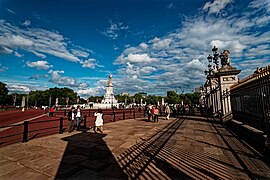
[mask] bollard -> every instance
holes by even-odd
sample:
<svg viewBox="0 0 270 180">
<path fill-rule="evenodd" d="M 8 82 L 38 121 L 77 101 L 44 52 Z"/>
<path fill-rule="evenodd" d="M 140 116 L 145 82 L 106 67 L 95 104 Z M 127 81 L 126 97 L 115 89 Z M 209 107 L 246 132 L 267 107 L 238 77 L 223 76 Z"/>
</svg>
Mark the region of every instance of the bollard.
<svg viewBox="0 0 270 180">
<path fill-rule="evenodd" d="M 64 116 L 66 116 L 66 109 L 64 109 Z"/>
<path fill-rule="evenodd" d="M 59 127 L 59 134 L 62 134 L 63 132 L 63 117 L 60 117 L 60 121 L 58 122 L 60 122 Z"/>
<path fill-rule="evenodd" d="M 135 111 L 133 111 L 133 119 L 135 119 Z"/>
<path fill-rule="evenodd" d="M 123 110 L 123 120 L 125 120 L 125 112 Z"/>
<path fill-rule="evenodd" d="M 21 142 L 26 143 L 28 140 L 28 121 L 24 121 L 24 126 L 23 137 L 23 141 Z"/>
<path fill-rule="evenodd" d="M 85 114 L 84 117 L 84 121 L 83 119 L 84 123 L 83 128 L 86 129 L 86 120 L 87 116 Z"/>
<path fill-rule="evenodd" d="M 113 112 L 113 122 L 115 122 L 115 112 Z"/>
</svg>

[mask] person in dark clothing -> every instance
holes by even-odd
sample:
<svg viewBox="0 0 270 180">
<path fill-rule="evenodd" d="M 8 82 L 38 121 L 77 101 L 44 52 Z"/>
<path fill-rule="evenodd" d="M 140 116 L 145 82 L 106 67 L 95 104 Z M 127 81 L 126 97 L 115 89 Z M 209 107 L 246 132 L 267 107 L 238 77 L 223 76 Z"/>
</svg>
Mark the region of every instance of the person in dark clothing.
<svg viewBox="0 0 270 180">
<path fill-rule="evenodd" d="M 73 106 L 69 111 L 67 117 L 68 117 L 69 125 L 69 130 L 68 131 L 69 133 L 73 131 L 74 129 L 74 124 L 75 112 L 74 114 L 75 109 Z"/>
</svg>

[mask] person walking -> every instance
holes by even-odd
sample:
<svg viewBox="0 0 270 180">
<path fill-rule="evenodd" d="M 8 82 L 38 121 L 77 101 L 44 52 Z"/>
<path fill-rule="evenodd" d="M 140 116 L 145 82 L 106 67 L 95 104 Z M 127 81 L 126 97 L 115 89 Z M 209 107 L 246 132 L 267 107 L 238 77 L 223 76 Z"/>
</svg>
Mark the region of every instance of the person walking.
<svg viewBox="0 0 270 180">
<path fill-rule="evenodd" d="M 166 105 L 165 110 L 166 115 L 167 114 L 166 120 L 169 120 L 170 116 L 170 109 L 169 105 Z"/>
<path fill-rule="evenodd" d="M 154 122 L 158 122 L 159 110 L 157 107 L 154 111 Z"/>
<path fill-rule="evenodd" d="M 98 129 L 102 134 L 103 132 L 103 114 L 101 109 L 98 109 L 98 111 L 94 113 L 94 116 L 96 116 L 95 126 L 94 131 L 96 133 Z"/>
<path fill-rule="evenodd" d="M 69 133 L 73 131 L 74 129 L 74 124 L 75 112 L 74 114 L 75 108 L 73 107 L 72 106 L 68 113 L 67 118 L 68 116 L 69 126 L 69 130 L 68 131 Z"/>
<path fill-rule="evenodd" d="M 155 122 L 155 106 L 153 104 L 151 111 L 152 117 L 152 121 Z"/>
<path fill-rule="evenodd" d="M 76 126 L 77 130 L 76 128 L 77 132 L 80 128 L 80 123 L 82 119 L 82 115 L 81 108 L 78 104 L 77 109 L 75 113 L 76 115 Z"/>
</svg>

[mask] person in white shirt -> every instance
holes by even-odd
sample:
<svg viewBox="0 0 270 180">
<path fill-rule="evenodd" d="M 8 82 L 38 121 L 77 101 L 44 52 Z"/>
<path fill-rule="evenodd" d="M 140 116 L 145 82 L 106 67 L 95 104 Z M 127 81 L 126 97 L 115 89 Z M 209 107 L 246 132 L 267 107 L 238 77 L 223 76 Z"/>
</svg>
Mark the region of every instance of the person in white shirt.
<svg viewBox="0 0 270 180">
<path fill-rule="evenodd" d="M 99 128 L 99 130 L 102 134 L 103 132 L 103 114 L 101 109 L 98 109 L 98 111 L 94 113 L 94 116 L 96 116 L 95 127 L 94 129 L 95 133 L 96 133 Z"/>
<path fill-rule="evenodd" d="M 165 109 L 165 113 L 167 113 L 166 121 L 167 120 L 169 120 L 170 116 L 170 109 L 169 105 L 166 105 Z"/>
</svg>

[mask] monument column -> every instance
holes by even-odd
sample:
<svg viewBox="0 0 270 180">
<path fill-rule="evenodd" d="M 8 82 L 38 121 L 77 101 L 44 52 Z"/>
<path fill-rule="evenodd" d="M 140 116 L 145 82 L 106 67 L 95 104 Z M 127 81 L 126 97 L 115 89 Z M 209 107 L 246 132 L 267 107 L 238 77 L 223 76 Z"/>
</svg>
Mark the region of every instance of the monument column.
<svg viewBox="0 0 270 180">
<path fill-rule="evenodd" d="M 224 51 L 220 56 L 222 66 L 223 67 L 219 69 L 217 74 L 219 81 L 219 90 L 220 98 L 217 100 L 220 102 L 221 106 L 221 112 L 223 116 L 225 116 L 231 114 L 231 106 L 229 92 L 230 90 L 230 86 L 238 82 L 238 75 L 241 71 L 242 70 L 238 70 L 236 67 L 232 67 L 230 64 L 229 55 L 230 52 L 228 50 L 224 50 Z M 224 93 L 222 92 L 228 92 L 228 93 Z"/>
</svg>

